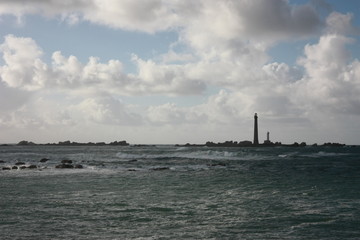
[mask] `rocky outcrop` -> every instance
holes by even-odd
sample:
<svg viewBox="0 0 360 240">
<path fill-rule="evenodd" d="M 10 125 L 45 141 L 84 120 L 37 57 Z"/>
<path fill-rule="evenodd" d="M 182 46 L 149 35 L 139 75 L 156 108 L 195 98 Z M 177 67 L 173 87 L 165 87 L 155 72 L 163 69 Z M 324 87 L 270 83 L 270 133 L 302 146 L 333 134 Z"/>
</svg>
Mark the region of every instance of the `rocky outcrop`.
<svg viewBox="0 0 360 240">
<path fill-rule="evenodd" d="M 60 169 L 81 169 L 84 167 L 80 164 L 73 165 L 69 163 L 62 163 L 56 166 L 55 167 L 55 168 Z M 72 164 L 72 161 L 71 162 Z"/>
<path fill-rule="evenodd" d="M 45 158 L 43 158 L 39 161 L 42 163 L 44 163 L 50 160 L 51 159 Z"/>
<path fill-rule="evenodd" d="M 30 169 L 38 169 L 38 166 L 37 165 L 33 165 L 25 166 L 27 165 L 17 164 L 19 165 L 15 165 L 11 167 L 3 167 L 2 170 L 17 170 L 21 169 L 19 170 Z"/>
<path fill-rule="evenodd" d="M 150 169 L 154 171 L 160 171 L 167 170 L 171 169 L 168 167 L 157 167 Z"/>
<path fill-rule="evenodd" d="M 219 166 L 222 167 L 226 167 L 227 166 L 226 163 L 218 162 L 219 163 L 216 163 L 206 164 L 211 167 L 215 167 Z"/>
<path fill-rule="evenodd" d="M 69 169 L 74 168 L 74 166 L 70 164 L 67 164 L 63 163 L 61 164 L 56 166 L 55 168 L 60 169 Z"/>
<path fill-rule="evenodd" d="M 20 161 L 18 161 L 12 166 L 4 166 L 0 168 L 0 170 L 18 170 L 31 169 L 33 170 L 38 169 L 40 170 L 44 168 L 48 168 L 49 167 L 43 164 L 42 164 L 39 166 L 35 164 L 31 164 L 29 165 L 24 162 Z M 82 169 L 85 167 L 84 166 L 80 164 L 75 163 L 74 164 L 72 160 L 64 159 L 59 164 L 54 167 L 57 169 Z M 43 158 L 38 162 L 45 163 L 51 159 L 48 158 Z"/>
<path fill-rule="evenodd" d="M 65 160 L 67 159 L 63 160 L 60 162 L 63 164 L 72 164 L 73 163 L 72 160 Z"/>
</svg>

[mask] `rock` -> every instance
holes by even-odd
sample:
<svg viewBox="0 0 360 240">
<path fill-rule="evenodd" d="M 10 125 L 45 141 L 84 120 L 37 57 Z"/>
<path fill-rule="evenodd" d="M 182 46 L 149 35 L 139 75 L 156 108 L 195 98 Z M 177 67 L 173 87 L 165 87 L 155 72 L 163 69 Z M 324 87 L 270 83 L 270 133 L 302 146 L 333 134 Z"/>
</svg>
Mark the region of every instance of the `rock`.
<svg viewBox="0 0 360 240">
<path fill-rule="evenodd" d="M 15 163 L 15 165 L 25 165 L 25 163 L 23 162 L 19 162 Z"/>
<path fill-rule="evenodd" d="M 80 164 L 76 164 L 74 167 L 77 169 L 82 169 L 84 167 Z"/>
<path fill-rule="evenodd" d="M 129 169 L 126 171 L 138 171 L 135 169 Z"/>
<path fill-rule="evenodd" d="M 1 160 L 0 159 L 0 163 L 5 163 L 5 161 Z"/>
<path fill-rule="evenodd" d="M 136 159 L 132 159 L 128 161 L 130 163 L 139 161 Z"/>
<path fill-rule="evenodd" d="M 12 170 L 8 167 L 3 167 L 2 170 Z"/>
<path fill-rule="evenodd" d="M 12 168 L 13 170 L 17 170 L 19 168 L 17 166 L 13 166 Z"/>
<path fill-rule="evenodd" d="M 27 168 L 32 169 L 36 169 L 38 167 L 35 165 L 31 165 Z"/>
<path fill-rule="evenodd" d="M 158 167 L 156 168 L 152 168 L 152 170 L 157 171 L 168 170 L 171 168 L 167 167 Z"/>
<path fill-rule="evenodd" d="M 20 166 L 20 169 L 26 169 L 26 166 Z"/>
<path fill-rule="evenodd" d="M 223 166 L 224 167 L 227 165 L 224 163 L 211 163 L 213 164 L 208 164 L 208 166 L 214 167 L 219 166 Z"/>
<path fill-rule="evenodd" d="M 72 164 L 72 160 L 62 160 L 61 163 L 64 164 Z"/>
<path fill-rule="evenodd" d="M 70 164 L 66 164 L 64 163 L 59 165 L 58 165 L 54 168 L 63 169 L 70 169 L 74 168 L 74 166 Z"/>
<path fill-rule="evenodd" d="M 51 160 L 47 158 L 43 158 L 39 161 L 43 163 L 49 161 L 47 160 Z"/>
</svg>

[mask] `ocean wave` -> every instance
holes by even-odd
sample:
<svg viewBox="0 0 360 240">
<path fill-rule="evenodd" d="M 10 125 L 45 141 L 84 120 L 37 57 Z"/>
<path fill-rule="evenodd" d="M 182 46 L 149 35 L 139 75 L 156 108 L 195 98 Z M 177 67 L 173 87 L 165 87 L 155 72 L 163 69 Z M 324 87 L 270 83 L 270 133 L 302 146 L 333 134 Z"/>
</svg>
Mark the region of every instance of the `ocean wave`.
<svg viewBox="0 0 360 240">
<path fill-rule="evenodd" d="M 351 155 L 348 153 L 344 153 L 328 152 L 321 151 L 313 153 L 305 154 L 300 155 L 303 157 L 315 158 L 330 157 L 347 156 Z"/>
<path fill-rule="evenodd" d="M 222 151 L 210 150 L 190 151 L 186 151 L 186 149 L 176 149 L 175 151 L 171 151 L 158 153 L 136 153 L 120 152 L 116 153 L 116 157 L 121 160 L 126 161 L 134 159 L 159 159 L 157 160 L 164 159 L 190 159 L 211 160 L 229 160 L 244 159 L 257 158 L 261 155 L 255 154 L 245 154 L 240 152 Z"/>
</svg>

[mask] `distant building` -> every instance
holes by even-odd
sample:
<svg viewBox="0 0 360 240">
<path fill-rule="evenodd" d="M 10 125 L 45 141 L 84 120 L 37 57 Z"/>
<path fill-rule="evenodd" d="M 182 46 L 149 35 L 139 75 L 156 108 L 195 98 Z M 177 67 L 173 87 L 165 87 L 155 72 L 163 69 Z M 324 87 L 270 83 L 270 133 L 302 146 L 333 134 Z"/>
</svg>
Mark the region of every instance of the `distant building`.
<svg viewBox="0 0 360 240">
<path fill-rule="evenodd" d="M 264 145 L 269 145 L 273 144 L 270 140 L 270 134 L 271 133 L 267 132 L 267 139 L 264 141 Z"/>
</svg>

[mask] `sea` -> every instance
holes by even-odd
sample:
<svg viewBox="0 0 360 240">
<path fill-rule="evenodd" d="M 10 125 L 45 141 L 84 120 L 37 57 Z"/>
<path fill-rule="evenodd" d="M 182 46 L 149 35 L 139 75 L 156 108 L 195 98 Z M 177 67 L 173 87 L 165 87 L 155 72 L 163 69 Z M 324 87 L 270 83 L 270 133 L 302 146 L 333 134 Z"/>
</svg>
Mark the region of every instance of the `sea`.
<svg viewBox="0 0 360 240">
<path fill-rule="evenodd" d="M 32 146 L 0 146 L 0 239 L 146 239 L 324 239 L 329 240 L 360 239 L 360 147 L 355 146 L 259 147 L 226 148 L 216 147 L 161 145 L 99 146 L 66 146 L 36 145 Z M 68 165 L 80 164 L 83 168 L 56 168 L 65 159 Z M 19 169 L 6 170 L 15 166 Z M 30 169 L 31 164 L 37 166 Z"/>
</svg>

